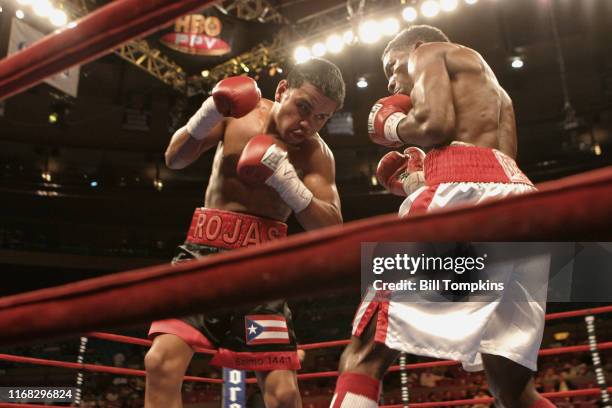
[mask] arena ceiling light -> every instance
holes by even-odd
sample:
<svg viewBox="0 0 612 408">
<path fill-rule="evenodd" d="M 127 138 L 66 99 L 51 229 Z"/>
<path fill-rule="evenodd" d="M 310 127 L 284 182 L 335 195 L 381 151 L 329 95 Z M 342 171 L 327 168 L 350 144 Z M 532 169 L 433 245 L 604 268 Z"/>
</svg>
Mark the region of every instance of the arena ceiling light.
<svg viewBox="0 0 612 408">
<path fill-rule="evenodd" d="M 312 46 L 311 51 L 312 49 L 312 54 L 316 57 L 321 57 L 325 55 L 327 51 L 326 45 L 321 42 L 317 42 Z"/>
<path fill-rule="evenodd" d="M 372 44 L 378 41 L 381 37 L 381 28 L 379 23 L 373 20 L 368 20 L 359 25 L 359 37 L 360 41 L 366 44 Z"/>
<path fill-rule="evenodd" d="M 353 32 L 352 30 L 348 30 L 344 32 L 342 37 L 345 44 L 347 45 L 351 45 L 354 41 L 355 37 Z"/>
<path fill-rule="evenodd" d="M 381 26 L 383 34 L 387 36 L 392 36 L 396 34 L 399 30 L 400 29 L 400 25 L 398 20 L 392 17 L 388 17 L 390 18 L 387 18 L 381 22 Z"/>
<path fill-rule="evenodd" d="M 356 83 L 356 86 L 361 89 L 366 88 L 368 87 L 368 83 L 366 78 L 362 76 L 363 77 L 359 77 Z"/>
<path fill-rule="evenodd" d="M 402 15 L 403 19 L 407 22 L 413 22 L 417 19 L 418 15 L 417 11 L 414 7 L 408 6 L 409 7 L 405 7 L 402 11 Z"/>
<path fill-rule="evenodd" d="M 294 54 L 294 58 L 297 64 L 298 63 L 302 63 L 306 61 L 312 57 L 310 50 L 307 47 L 303 46 L 299 46 L 295 49 Z"/>
<path fill-rule="evenodd" d="M 477 0 L 465 0 L 465 3 L 469 5 L 472 5 L 477 3 L 479 1 Z"/>
<path fill-rule="evenodd" d="M 512 58 L 511 63 L 512 68 L 516 69 L 520 69 L 523 68 L 524 64 L 524 60 L 519 56 Z"/>
<path fill-rule="evenodd" d="M 336 54 L 342 51 L 344 44 L 343 40 L 339 35 L 335 34 L 333 34 L 327 38 L 326 43 L 325 43 L 327 48 L 331 53 Z"/>
<path fill-rule="evenodd" d="M 25 17 L 25 13 L 21 10 L 20 9 L 16 10 L 15 14 L 18 19 L 23 19 Z"/>
<path fill-rule="evenodd" d="M 49 19 L 54 26 L 59 27 L 63 26 L 67 23 L 68 19 L 68 17 L 64 11 L 57 9 L 53 9 L 50 14 Z"/>
<path fill-rule="evenodd" d="M 32 2 L 32 0 L 17 0 L 17 3 L 20 5 L 30 5 Z"/>
<path fill-rule="evenodd" d="M 443 11 L 447 12 L 454 11 L 458 6 L 458 0 L 440 0 L 440 7 Z"/>
<path fill-rule="evenodd" d="M 32 8 L 35 14 L 40 17 L 46 17 L 50 16 L 51 12 L 53 11 L 53 7 L 49 1 L 47 0 L 35 0 L 32 4 Z"/>
<path fill-rule="evenodd" d="M 420 10 L 423 15 L 428 18 L 430 18 L 434 17 L 438 15 L 440 11 L 440 5 L 437 1 L 433 0 L 426 0 L 426 1 L 422 3 Z"/>
</svg>

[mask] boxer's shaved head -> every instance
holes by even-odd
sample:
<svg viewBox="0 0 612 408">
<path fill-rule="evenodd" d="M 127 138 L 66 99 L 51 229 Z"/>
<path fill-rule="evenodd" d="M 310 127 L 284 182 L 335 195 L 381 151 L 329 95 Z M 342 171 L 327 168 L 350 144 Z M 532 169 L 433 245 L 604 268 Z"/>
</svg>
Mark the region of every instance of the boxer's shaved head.
<svg viewBox="0 0 612 408">
<path fill-rule="evenodd" d="M 345 84 L 340 70 L 334 63 L 322 58 L 312 58 L 307 61 L 299 64 L 296 64 L 288 75 L 287 80 L 289 88 L 299 88 L 306 82 L 310 83 L 320 90 L 323 95 L 338 103 L 337 110 L 343 106 L 345 95 Z"/>
<path fill-rule="evenodd" d="M 403 30 L 394 37 L 388 44 L 382 54 L 382 59 L 389 52 L 394 49 L 401 49 L 410 48 L 418 43 L 441 42 L 450 42 L 447 36 L 439 29 L 435 27 L 427 25 L 415 25 Z"/>
</svg>

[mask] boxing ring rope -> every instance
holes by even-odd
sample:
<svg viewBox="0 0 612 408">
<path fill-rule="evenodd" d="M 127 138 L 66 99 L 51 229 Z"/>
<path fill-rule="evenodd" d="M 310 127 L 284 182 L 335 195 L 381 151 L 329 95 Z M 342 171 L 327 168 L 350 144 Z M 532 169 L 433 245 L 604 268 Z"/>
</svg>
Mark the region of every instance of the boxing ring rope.
<svg viewBox="0 0 612 408">
<path fill-rule="evenodd" d="M 612 166 L 542 185 L 539 192 L 486 203 L 475 207 L 467 207 L 401 219 L 394 215 L 385 215 L 298 235 L 264 245 L 224 253 L 175 266 L 163 265 L 120 273 L 12 296 L 0 299 L 0 344 L 10 344 L 29 339 L 39 339 L 69 335 L 112 326 L 137 324 L 161 318 L 188 314 L 196 310 L 212 311 L 255 304 L 281 296 L 288 298 L 329 290 L 359 287 L 360 247 L 361 242 L 408 241 L 441 242 L 464 241 L 509 241 L 612 240 L 612 218 L 608 214 L 612 204 Z M 236 285 L 235 282 L 253 282 L 256 286 Z"/>
<path fill-rule="evenodd" d="M 152 342 L 151 340 L 134 337 L 102 332 L 89 332 L 84 335 L 88 337 L 112 341 L 120 343 L 146 346 L 150 346 Z M 572 311 L 553 313 L 545 315 L 545 321 L 553 320 L 599 314 L 612 312 L 612 305 L 595 308 L 581 309 Z M 349 344 L 350 340 L 336 340 L 298 345 L 298 349 L 308 350 L 343 346 Z M 216 350 L 197 347 L 193 349 L 197 352 L 207 354 L 214 354 Z"/>
<path fill-rule="evenodd" d="M 44 366 L 82 370 L 90 372 L 103 373 L 132 376 L 145 376 L 146 372 L 141 370 L 101 365 L 82 363 L 78 363 L 46 359 L 5 354 L 0 353 L 0 361 L 6 361 L 27 364 L 34 364 Z M 540 356 L 547 356 L 589 351 L 589 345 L 580 346 L 558 347 L 546 349 L 541 349 L 538 354 Z M 437 367 L 459 365 L 458 361 L 445 360 L 439 361 L 407 364 L 406 369 L 416 370 Z M 298 380 L 307 380 L 334 377 L 338 376 L 338 371 L 324 371 L 326 372 L 308 373 L 297 374 Z M 183 380 L 188 381 L 219 384 L 223 383 L 223 379 L 218 379 L 193 376 L 185 376 Z M 605 350 L 612 349 L 612 342 L 604 342 L 596 345 L 598 350 Z M 400 370 L 400 365 L 391 366 L 388 372 L 395 372 Z M 256 378 L 249 378 L 246 383 L 257 384 Z"/>
<path fill-rule="evenodd" d="M 43 38 L 29 47 L 0 61 L 0 100 L 6 98 L 37 84 L 47 77 L 67 69 L 76 64 L 83 64 L 108 53 L 117 46 L 135 37 L 147 35 L 182 15 L 210 4 L 214 0 L 116 0 L 94 11 L 76 22 L 76 26 L 72 29 L 67 27 Z"/>
<path fill-rule="evenodd" d="M 147 372 L 140 370 L 83 363 L 77 363 L 5 354 L 0 354 L 0 360 L 21 363 L 81 370 L 91 372 L 131 376 L 145 376 Z M 493 402 L 493 398 L 479 398 L 450 401 L 444 401 L 424 403 L 410 403 L 411 407 L 426 407 L 449 406 Z M 591 388 L 560 392 L 543 393 L 549 398 L 556 398 L 586 395 L 595 395 L 601 393 L 601 388 Z M 579 346 L 559 347 L 539 350 L 539 355 L 555 355 L 589 351 L 590 345 Z M 460 363 L 446 360 L 421 363 L 407 364 L 406 368 L 412 370 L 455 365 Z M 298 374 L 298 380 L 305 380 L 335 377 L 339 374 L 336 370 L 325 372 Z M 183 380 L 203 383 L 222 384 L 224 380 L 192 376 L 185 376 Z M 0 403 L 0 407 L 41 407 L 46 405 L 33 405 Z M 612 342 L 595 344 L 597 350 L 603 350 L 612 349 Z M 138 343 L 129 338 L 119 341 L 128 344 L 138 344 L 146 346 L 145 342 Z M 392 366 L 388 372 L 400 371 L 400 366 Z M 380 406 L 387 408 L 403 407 L 402 403 L 397 405 Z M 97 338 L 114 341 L 111 336 L 100 336 Z M 247 383 L 256 383 L 256 378 L 248 378 Z M 612 391 L 612 387 L 608 387 L 605 391 Z"/>
</svg>

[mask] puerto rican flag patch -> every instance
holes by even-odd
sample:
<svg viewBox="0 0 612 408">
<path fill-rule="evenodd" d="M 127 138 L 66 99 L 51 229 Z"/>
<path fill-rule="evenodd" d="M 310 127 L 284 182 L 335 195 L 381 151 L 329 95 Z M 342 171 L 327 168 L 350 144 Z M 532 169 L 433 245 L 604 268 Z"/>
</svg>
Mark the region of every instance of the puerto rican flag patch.
<svg viewBox="0 0 612 408">
<path fill-rule="evenodd" d="M 246 344 L 249 345 L 272 344 L 289 344 L 290 342 L 286 319 L 281 315 L 247 315 L 245 318 L 245 330 Z"/>
</svg>

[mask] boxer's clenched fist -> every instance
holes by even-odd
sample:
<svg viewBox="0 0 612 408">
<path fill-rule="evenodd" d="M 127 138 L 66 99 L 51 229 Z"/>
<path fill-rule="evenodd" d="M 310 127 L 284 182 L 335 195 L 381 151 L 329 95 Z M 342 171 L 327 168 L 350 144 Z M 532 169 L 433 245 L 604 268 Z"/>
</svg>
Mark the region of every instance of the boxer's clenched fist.
<svg viewBox="0 0 612 408">
<path fill-rule="evenodd" d="M 384 186 L 388 191 L 395 195 L 401 196 L 405 196 L 409 195 L 425 183 L 423 165 L 425 157 L 425 153 L 420 149 L 416 147 L 409 147 L 402 153 L 396 151 L 390 152 L 383 156 L 378 165 L 376 172 L 376 176 L 380 184 Z"/>
<path fill-rule="evenodd" d="M 247 183 L 255 184 L 264 183 L 276 190 L 285 203 L 297 213 L 305 209 L 310 203 L 313 197 L 312 193 L 299 178 L 295 169 L 288 159 L 287 151 L 276 144 L 276 138 L 266 134 L 260 134 L 252 138 L 245 146 L 237 164 L 237 173 L 240 179 Z"/>
<path fill-rule="evenodd" d="M 368 118 L 368 133 L 371 140 L 375 143 L 389 147 L 399 147 L 403 144 L 397 133 L 397 127 L 400 121 L 406 117 L 406 113 L 413 107 L 409 95 L 397 94 L 380 99 L 376 103 L 372 108 Z"/>
</svg>

